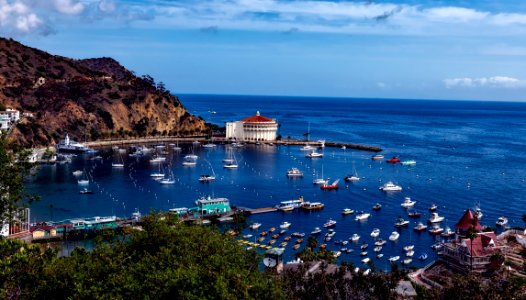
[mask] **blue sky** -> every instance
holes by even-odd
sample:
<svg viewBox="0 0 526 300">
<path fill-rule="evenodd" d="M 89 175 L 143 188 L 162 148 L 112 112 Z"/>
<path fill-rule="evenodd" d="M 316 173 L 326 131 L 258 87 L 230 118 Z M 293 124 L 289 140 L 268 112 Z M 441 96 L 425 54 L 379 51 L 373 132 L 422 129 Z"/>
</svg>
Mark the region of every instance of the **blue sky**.
<svg viewBox="0 0 526 300">
<path fill-rule="evenodd" d="M 0 34 L 5 37 L 12 37 L 28 45 L 56 54 L 75 58 L 112 57 L 140 75 L 147 74 L 164 83 L 174 93 L 199 93 L 314 96 L 496 100 L 526 101 L 526 1 L 520 1 L 355 1 L 317 0 L 311 1 L 277 0 L 215 0 L 205 1 L 181 0 L 0 0 Z"/>
</svg>

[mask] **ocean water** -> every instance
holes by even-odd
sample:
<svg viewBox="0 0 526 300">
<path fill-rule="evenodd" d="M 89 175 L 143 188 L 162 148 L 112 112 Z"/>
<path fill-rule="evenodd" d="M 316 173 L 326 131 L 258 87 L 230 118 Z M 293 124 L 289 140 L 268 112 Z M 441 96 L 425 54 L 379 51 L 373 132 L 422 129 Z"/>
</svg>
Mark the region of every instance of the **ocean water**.
<svg viewBox="0 0 526 300">
<path fill-rule="evenodd" d="M 510 226 L 524 226 L 520 216 L 525 213 L 526 163 L 526 103 L 384 99 L 365 99 L 199 95 L 180 95 L 181 101 L 190 112 L 221 126 L 227 121 L 238 120 L 260 111 L 261 115 L 277 119 L 280 124 L 279 134 L 284 137 L 305 138 L 304 133 L 310 131 L 310 139 L 355 143 L 381 147 L 386 158 L 397 155 L 403 160 L 415 159 L 416 166 L 391 165 L 383 161 L 372 161 L 370 152 L 326 147 L 322 159 L 309 159 L 297 146 L 250 145 L 234 151 L 240 167 L 235 170 L 222 169 L 222 160 L 226 155 L 225 146 L 221 145 L 214 149 L 193 148 L 185 144 L 181 153 L 171 153 L 165 167 L 172 170 L 176 178 L 176 184 L 164 187 L 149 177 L 150 173 L 158 170 L 158 166 L 149 163 L 148 158 L 135 159 L 108 149 L 101 151 L 102 161 L 89 160 L 87 156 L 79 156 L 69 165 L 41 166 L 28 181 L 28 189 L 40 195 L 42 200 L 32 205 L 32 221 L 37 221 L 108 215 L 127 217 L 136 209 L 144 213 L 154 210 L 166 210 L 173 207 L 192 207 L 196 198 L 209 195 L 229 198 L 232 205 L 252 208 L 273 206 L 282 201 L 304 196 L 305 200 L 324 202 L 324 210 L 308 213 L 302 211 L 266 213 L 249 217 L 249 222 L 262 222 L 260 231 L 279 226 L 284 220 L 292 223 L 289 232 L 298 231 L 308 233 L 331 218 L 337 221 L 335 238 L 327 245 L 330 250 L 340 249 L 332 241 L 347 240 L 354 232 L 362 236 L 359 243 L 346 245 L 355 252 L 340 255 L 339 261 L 345 260 L 361 266 L 360 246 L 363 241 L 369 242 L 369 256 L 377 268 L 389 270 L 389 256 L 403 255 L 403 245 L 416 244 L 412 266 L 421 266 L 428 263 L 435 255 L 430 246 L 438 239 L 426 232 L 416 233 L 412 228 L 419 221 L 426 222 L 430 215 L 428 208 L 435 202 L 439 207 L 437 213 L 447 219 L 441 224 L 452 228 L 467 208 L 479 206 L 484 214 L 480 223 L 494 227 L 498 216 L 507 216 Z M 415 210 L 422 212 L 421 219 L 412 219 L 409 228 L 395 229 L 393 225 L 399 215 L 407 219 L 407 211 L 399 205 L 407 195 L 416 201 Z M 381 230 L 380 237 L 387 240 L 392 231 L 398 231 L 401 237 L 396 243 L 388 242 L 382 251 L 384 257 L 376 260 L 370 233 L 374 227 Z M 80 195 L 76 178 L 71 174 L 75 170 L 85 170 L 90 173 L 93 195 Z M 323 170 L 324 178 L 340 179 L 340 190 L 323 192 L 311 182 Z M 341 216 L 343 207 L 372 214 L 367 222 L 355 222 L 354 215 Z M 392 181 L 404 187 L 402 192 L 384 193 L 377 188 L 387 181 Z M 192 151 L 200 157 L 196 167 L 182 167 L 182 157 Z M 295 166 L 306 173 L 302 179 L 287 179 L 286 170 Z M 218 180 L 208 184 L 198 182 L 198 175 L 212 173 L 212 169 Z M 354 169 L 362 179 L 358 182 L 347 184 L 342 179 Z M 111 162 L 120 156 L 124 159 L 126 167 L 120 170 L 112 169 Z M 293 259 L 294 251 L 290 242 L 284 260 Z M 431 257 L 423 262 L 417 259 L 424 251 Z M 380 211 L 373 211 L 372 206 L 377 202 L 383 205 Z"/>
</svg>

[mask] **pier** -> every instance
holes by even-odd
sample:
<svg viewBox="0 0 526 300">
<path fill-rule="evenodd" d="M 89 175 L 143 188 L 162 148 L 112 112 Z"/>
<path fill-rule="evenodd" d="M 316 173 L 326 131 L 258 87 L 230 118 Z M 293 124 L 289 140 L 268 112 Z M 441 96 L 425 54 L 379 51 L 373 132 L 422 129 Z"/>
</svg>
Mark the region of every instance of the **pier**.
<svg viewBox="0 0 526 300">
<path fill-rule="evenodd" d="M 240 209 L 246 213 L 251 215 L 256 214 L 266 213 L 270 212 L 274 212 L 278 210 L 277 208 L 273 207 L 265 207 L 263 208 L 257 208 L 253 209 L 249 208 L 238 208 Z"/>
<path fill-rule="evenodd" d="M 316 147 L 328 147 L 343 148 L 360 150 L 374 152 L 381 152 L 382 150 L 380 147 L 363 145 L 359 144 L 349 143 L 338 142 L 316 141 L 307 141 L 288 139 L 283 140 L 279 140 L 275 142 L 278 145 L 283 145 L 287 146 L 291 145 L 298 146 L 304 146 L 308 145 Z"/>
</svg>

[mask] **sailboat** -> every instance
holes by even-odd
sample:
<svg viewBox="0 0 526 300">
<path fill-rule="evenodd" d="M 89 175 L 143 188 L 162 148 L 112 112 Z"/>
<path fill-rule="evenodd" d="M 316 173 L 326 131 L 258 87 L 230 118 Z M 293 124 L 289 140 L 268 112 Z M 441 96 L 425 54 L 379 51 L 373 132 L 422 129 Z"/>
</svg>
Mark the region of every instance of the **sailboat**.
<svg viewBox="0 0 526 300">
<path fill-rule="evenodd" d="M 228 156 L 227 161 L 226 163 L 224 159 L 223 161 L 225 162 L 223 165 L 224 168 L 230 169 L 234 169 L 238 168 L 238 166 L 237 161 L 233 152 L 231 151 L 228 152 L 229 158 Z"/>
<path fill-rule="evenodd" d="M 182 149 L 178 144 L 178 140 L 180 139 L 176 139 L 176 143 L 175 144 L 172 148 L 173 151 L 181 151 Z"/>
<path fill-rule="evenodd" d="M 338 189 L 338 185 L 339 179 L 335 180 L 332 184 L 328 185 L 328 183 L 326 183 L 319 187 L 323 190 L 336 190 Z"/>
<path fill-rule="evenodd" d="M 119 158 L 117 162 L 112 162 L 112 168 L 124 168 L 124 165 L 122 157 L 119 151 L 118 154 L 118 158 Z"/>
<path fill-rule="evenodd" d="M 208 182 L 212 181 L 216 179 L 216 176 L 213 168 L 211 164 L 207 161 L 212 171 L 212 175 L 206 174 L 200 175 L 199 179 L 197 179 L 201 182 Z"/>
<path fill-rule="evenodd" d="M 192 153 L 190 154 L 185 155 L 182 164 L 184 166 L 195 166 L 197 162 L 198 156 L 193 153 L 194 149 L 192 146 Z"/>
<path fill-rule="evenodd" d="M 175 183 L 175 179 L 172 171 L 170 169 L 169 174 L 169 176 L 164 178 L 159 181 L 161 185 L 170 185 Z"/>
<path fill-rule="evenodd" d="M 327 184 L 327 180 L 324 179 L 323 174 L 323 164 L 322 167 L 321 177 L 316 178 L 313 180 L 313 184 L 318 185 L 325 185 Z"/>
<path fill-rule="evenodd" d="M 84 169 L 83 173 L 83 177 L 82 178 L 77 180 L 78 184 L 81 185 L 88 185 L 89 183 L 89 179 L 88 179 L 86 171 Z"/>
<path fill-rule="evenodd" d="M 309 144 L 310 130 L 310 121 L 308 124 L 308 128 L 307 133 L 306 133 L 303 135 L 307 137 L 307 144 L 299 149 L 302 151 L 314 151 L 315 149 L 315 147 L 314 147 Z"/>
<path fill-rule="evenodd" d="M 355 166 L 355 162 L 353 160 L 353 174 L 345 177 L 345 181 L 350 182 L 359 181 L 360 179 L 360 178 L 357 173 Z"/>
<path fill-rule="evenodd" d="M 162 172 L 161 167 L 162 164 L 159 164 L 159 167 L 158 172 L 151 173 L 150 176 L 151 177 L 157 180 L 163 178 L 165 175 L 166 174 Z"/>
<path fill-rule="evenodd" d="M 233 149 L 229 148 L 227 150 L 227 156 L 223 159 L 223 163 L 233 163 L 234 161 L 232 150 Z"/>
</svg>

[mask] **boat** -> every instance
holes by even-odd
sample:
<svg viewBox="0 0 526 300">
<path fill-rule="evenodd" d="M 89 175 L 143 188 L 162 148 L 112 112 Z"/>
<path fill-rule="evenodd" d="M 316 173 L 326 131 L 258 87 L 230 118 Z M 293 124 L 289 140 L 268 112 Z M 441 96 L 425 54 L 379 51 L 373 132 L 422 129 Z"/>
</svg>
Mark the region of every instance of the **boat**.
<svg viewBox="0 0 526 300">
<path fill-rule="evenodd" d="M 342 212 L 342 215 L 349 215 L 354 213 L 354 210 L 348 208 L 344 208 Z"/>
<path fill-rule="evenodd" d="M 408 160 L 404 161 L 399 162 L 404 166 L 412 166 L 416 165 L 416 161 L 414 160 Z"/>
<path fill-rule="evenodd" d="M 329 219 L 323 226 L 323 227 L 328 228 L 336 226 L 336 222 L 337 223 L 335 220 Z"/>
<path fill-rule="evenodd" d="M 318 177 L 314 179 L 313 180 L 313 184 L 318 185 L 323 185 L 327 184 L 328 180 L 324 179 L 323 172 L 323 164 L 322 167 L 321 177 L 322 178 Z"/>
<path fill-rule="evenodd" d="M 288 229 L 290 226 L 292 224 L 286 221 L 285 221 L 280 224 L 280 228 L 284 229 Z"/>
<path fill-rule="evenodd" d="M 393 157 L 385 161 L 388 163 L 395 164 L 400 162 L 400 159 L 398 157 L 394 156 Z"/>
<path fill-rule="evenodd" d="M 295 232 L 290 235 L 293 237 L 303 238 L 305 235 L 305 233 Z"/>
<path fill-rule="evenodd" d="M 368 213 L 366 213 L 362 211 L 363 212 L 358 213 L 355 218 L 356 221 L 362 221 L 367 220 L 370 216 L 370 214 Z"/>
<path fill-rule="evenodd" d="M 380 203 L 376 203 L 372 208 L 373 210 L 377 211 L 381 210 L 382 206 Z"/>
<path fill-rule="evenodd" d="M 89 188 L 84 188 L 78 192 L 81 194 L 94 194 L 94 193 L 93 191 L 88 189 Z"/>
<path fill-rule="evenodd" d="M 336 190 L 338 189 L 338 185 L 339 179 L 338 179 L 336 180 L 331 184 L 329 185 L 328 186 L 327 182 L 319 187 L 323 190 Z"/>
<path fill-rule="evenodd" d="M 63 152 L 72 152 L 83 153 L 88 151 L 91 150 L 90 148 L 85 146 L 82 144 L 70 139 L 68 134 L 66 132 L 64 140 L 59 141 L 59 142 L 56 146 L 56 150 Z"/>
<path fill-rule="evenodd" d="M 394 183 L 390 181 L 386 183 L 383 186 L 379 187 L 379 190 L 386 191 L 401 191 L 402 189 L 402 187 L 394 184 Z"/>
<path fill-rule="evenodd" d="M 394 231 L 393 231 L 389 237 L 390 242 L 391 241 L 395 241 L 398 240 L 398 239 L 400 235 L 398 232 Z"/>
<path fill-rule="evenodd" d="M 379 252 L 384 248 L 381 246 L 377 246 L 372 250 L 375 252 Z"/>
<path fill-rule="evenodd" d="M 426 260 L 428 257 L 427 253 L 423 253 L 419 256 L 419 260 Z"/>
<path fill-rule="evenodd" d="M 207 142 L 209 143 L 203 145 L 202 147 L 208 149 L 216 148 L 217 146 L 217 145 L 211 142 Z"/>
<path fill-rule="evenodd" d="M 335 229 L 329 229 L 329 230 L 325 235 L 325 237 L 330 239 L 331 238 L 337 233 L 333 230 Z"/>
<path fill-rule="evenodd" d="M 162 170 L 162 164 L 159 164 L 158 167 L 158 171 L 150 174 L 150 178 L 151 177 L 155 179 L 160 179 L 164 177 L 165 175 L 165 174 Z"/>
<path fill-rule="evenodd" d="M 508 224 L 508 219 L 505 217 L 501 216 L 501 218 L 500 216 L 496 222 L 496 225 L 499 226 L 504 226 Z"/>
<path fill-rule="evenodd" d="M 399 217 L 395 223 L 394 226 L 397 227 L 401 227 L 408 226 L 409 222 L 409 221 L 404 219 L 400 217 Z"/>
<path fill-rule="evenodd" d="M 377 155 L 373 155 L 372 158 L 371 156 L 372 160 L 380 160 L 384 159 L 384 156 L 380 154 L 375 154 Z"/>
<path fill-rule="evenodd" d="M 410 257 L 406 257 L 402 262 L 402 264 L 407 265 L 411 263 L 412 261 L 412 260 Z"/>
<path fill-rule="evenodd" d="M 445 230 L 437 224 L 433 224 L 435 225 L 429 230 L 429 233 L 433 235 L 438 235 L 440 234 Z"/>
<path fill-rule="evenodd" d="M 279 210 L 286 211 L 287 211 L 302 207 L 303 203 L 304 205 L 304 200 L 303 196 L 301 196 L 297 199 L 289 200 L 280 202 L 280 204 L 275 207 L 279 209 Z"/>
<path fill-rule="evenodd" d="M 186 155 L 183 159 L 182 165 L 185 166 L 195 166 L 197 163 L 197 155 Z"/>
<path fill-rule="evenodd" d="M 371 235 L 371 237 L 375 238 L 379 236 L 380 232 L 380 229 L 376 228 L 374 228 L 370 235 Z"/>
<path fill-rule="evenodd" d="M 259 227 L 263 224 L 259 223 L 255 222 L 257 223 L 254 223 L 250 225 L 250 229 L 256 230 L 260 228 Z"/>
<path fill-rule="evenodd" d="M 352 235 L 351 240 L 352 242 L 356 242 L 360 239 L 360 235 L 359 235 L 355 233 L 355 234 Z"/>
<path fill-rule="evenodd" d="M 198 180 L 201 182 L 208 182 L 213 181 L 217 178 L 213 175 L 205 174 L 201 175 L 200 175 Z"/>
<path fill-rule="evenodd" d="M 393 263 L 399 260 L 400 258 L 400 256 L 393 256 L 389 258 L 389 261 Z"/>
<path fill-rule="evenodd" d="M 474 216 L 475 217 L 479 220 L 481 220 L 481 219 L 483 216 L 483 214 L 479 206 L 477 205 L 475 209 Z"/>
<path fill-rule="evenodd" d="M 436 204 L 432 204 L 429 209 L 430 212 L 435 212 L 437 209 L 437 205 Z"/>
<path fill-rule="evenodd" d="M 421 222 L 419 222 L 414 228 L 414 230 L 418 232 L 425 231 L 427 229 L 427 225 L 426 225 Z"/>
<path fill-rule="evenodd" d="M 376 256 L 377 259 L 379 259 L 383 257 L 385 255 L 382 253 L 378 253 Z"/>
<path fill-rule="evenodd" d="M 321 233 L 321 229 L 319 227 L 315 227 L 315 229 L 309 234 L 313 235 L 317 235 Z"/>
<path fill-rule="evenodd" d="M 447 237 L 445 238 L 451 237 L 455 235 L 455 233 L 448 225 L 443 232 L 441 234 L 442 237 Z"/>
<path fill-rule="evenodd" d="M 83 172 L 84 171 L 78 170 L 74 171 L 73 170 L 72 174 L 77 177 L 80 176 L 82 176 Z"/>
<path fill-rule="evenodd" d="M 88 185 L 89 183 L 90 182 L 86 172 L 84 170 L 83 174 L 84 176 L 80 179 L 77 180 L 77 183 L 80 185 Z"/>
<path fill-rule="evenodd" d="M 175 184 L 175 180 L 174 176 L 172 172 L 170 172 L 169 176 L 161 179 L 159 182 L 162 185 L 170 185 Z"/>
<path fill-rule="evenodd" d="M 367 256 L 368 254 L 368 252 L 366 251 L 362 251 L 361 253 L 360 251 L 360 256 Z"/>
<path fill-rule="evenodd" d="M 112 168 L 124 168 L 124 163 L 121 155 L 119 151 L 118 155 L 118 159 L 119 158 L 117 162 L 112 162 Z"/>
<path fill-rule="evenodd" d="M 428 219 L 428 223 L 437 223 L 442 222 L 445 218 L 444 216 L 440 216 L 435 212 L 434 212 L 430 215 L 432 216 Z"/>
<path fill-rule="evenodd" d="M 320 202 L 304 202 L 301 207 L 302 209 L 307 210 L 319 210 L 324 208 L 324 204 Z"/>
<path fill-rule="evenodd" d="M 361 180 L 356 171 L 354 160 L 353 163 L 353 174 L 347 175 L 344 180 L 348 182 L 353 182 Z"/>
<path fill-rule="evenodd" d="M 375 242 L 375 246 L 382 246 L 387 242 L 381 238 L 379 240 L 378 238 Z"/>
<path fill-rule="evenodd" d="M 225 163 L 225 160 L 224 159 L 223 167 L 227 169 L 234 169 L 238 168 L 237 160 L 232 150 L 230 148 L 228 151 L 228 157 Z"/>
<path fill-rule="evenodd" d="M 153 156 L 149 161 L 151 163 L 158 163 L 166 161 L 166 157 L 161 156 L 157 155 Z"/>
<path fill-rule="evenodd" d="M 295 244 L 292 248 L 295 250 L 296 250 L 302 245 L 298 244 Z"/>
<path fill-rule="evenodd" d="M 297 168 L 292 168 L 287 171 L 287 177 L 303 177 L 303 172 L 301 171 Z"/>
<path fill-rule="evenodd" d="M 370 258 L 367 257 L 361 260 L 362 262 L 362 263 L 366 264 L 370 262 Z M 365 275 L 365 272 L 364 273 Z"/>
<path fill-rule="evenodd" d="M 319 153 L 314 150 L 314 151 L 311 152 L 306 155 L 307 158 L 319 158 L 323 157 L 323 153 Z"/>
<path fill-rule="evenodd" d="M 416 246 L 412 245 L 407 245 L 403 247 L 403 250 L 407 252 L 410 251 L 414 250 L 414 247 Z"/>
<path fill-rule="evenodd" d="M 438 242 L 434 244 L 431 247 L 432 249 L 436 251 L 441 249 L 443 246 L 441 242 Z"/>
<path fill-rule="evenodd" d="M 408 217 L 413 218 L 419 218 L 421 215 L 421 213 L 416 211 L 408 211 Z"/>
<path fill-rule="evenodd" d="M 405 201 L 401 203 L 401 206 L 405 208 L 413 207 L 415 205 L 416 201 L 412 201 L 410 197 L 405 197 L 404 200 Z"/>
</svg>

